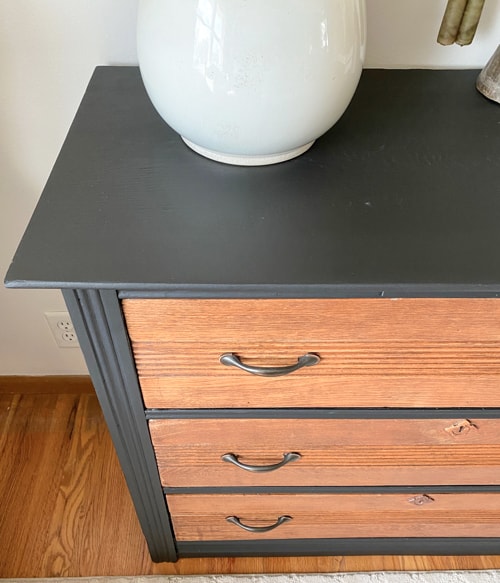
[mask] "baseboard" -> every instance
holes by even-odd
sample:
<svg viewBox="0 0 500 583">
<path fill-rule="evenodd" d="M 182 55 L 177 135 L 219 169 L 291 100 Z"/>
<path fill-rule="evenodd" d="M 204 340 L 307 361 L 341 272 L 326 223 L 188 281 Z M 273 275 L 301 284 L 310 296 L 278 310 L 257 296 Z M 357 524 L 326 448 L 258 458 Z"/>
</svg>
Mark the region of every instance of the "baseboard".
<svg viewBox="0 0 500 583">
<path fill-rule="evenodd" d="M 14 394 L 18 393 L 29 394 L 92 394 L 95 392 L 90 377 L 86 375 L 58 375 L 36 376 L 8 376 L 0 376 L 0 394 Z"/>
</svg>

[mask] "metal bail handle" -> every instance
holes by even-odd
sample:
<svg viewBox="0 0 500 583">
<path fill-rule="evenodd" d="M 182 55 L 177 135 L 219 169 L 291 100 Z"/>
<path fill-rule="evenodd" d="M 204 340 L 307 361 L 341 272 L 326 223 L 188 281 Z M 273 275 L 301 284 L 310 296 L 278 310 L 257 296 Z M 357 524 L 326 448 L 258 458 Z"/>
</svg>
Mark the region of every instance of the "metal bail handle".
<svg viewBox="0 0 500 583">
<path fill-rule="evenodd" d="M 224 454 L 221 458 L 223 461 L 231 463 L 236 466 L 244 470 L 251 472 L 271 472 L 279 469 L 289 463 L 300 459 L 301 455 L 294 452 L 283 454 L 283 460 L 280 462 L 275 464 L 263 466 L 257 466 L 249 465 L 241 463 L 236 455 L 231 453 Z"/>
<path fill-rule="evenodd" d="M 238 517 L 234 516 L 230 516 L 226 517 L 226 521 L 232 523 L 246 531 L 254 533 L 265 533 L 270 531 L 278 527 L 284 523 L 292 520 L 291 516 L 284 515 L 279 517 L 275 523 L 269 526 L 261 527 L 255 527 L 243 524 Z"/>
<path fill-rule="evenodd" d="M 313 366 L 320 362 L 320 357 L 313 353 L 308 353 L 298 358 L 297 363 L 292 365 L 281 367 L 260 367 L 250 366 L 243 363 L 235 353 L 223 353 L 219 359 L 221 363 L 227 366 L 233 366 L 239 369 L 254 375 L 270 377 L 277 376 L 282 376 L 290 374 L 304 367 Z"/>
</svg>

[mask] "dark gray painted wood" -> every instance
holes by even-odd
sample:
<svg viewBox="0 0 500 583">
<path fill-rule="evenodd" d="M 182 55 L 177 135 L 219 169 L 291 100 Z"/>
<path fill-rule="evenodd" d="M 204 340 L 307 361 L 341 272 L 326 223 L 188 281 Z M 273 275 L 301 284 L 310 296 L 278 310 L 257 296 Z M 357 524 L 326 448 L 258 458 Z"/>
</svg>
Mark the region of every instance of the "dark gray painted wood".
<svg viewBox="0 0 500 583">
<path fill-rule="evenodd" d="M 144 409 L 121 312 L 115 292 L 109 291 L 78 290 L 74 292 L 66 290 L 64 296 L 92 377 L 93 383 L 109 429 L 153 560 L 158 561 L 175 561 L 177 556 L 168 513 L 144 413 Z"/>
<path fill-rule="evenodd" d="M 203 494 L 260 494 L 264 493 L 283 494 L 296 494 L 300 493 L 319 494 L 348 494 L 373 493 L 384 494 L 397 493 L 418 494 L 427 493 L 431 494 L 446 493 L 483 493 L 500 492 L 500 485 L 464 486 L 450 486 L 422 485 L 410 486 L 353 486 L 297 487 L 288 486 L 244 487 L 179 487 L 175 488 L 167 487 L 163 488 L 164 494 L 188 494 L 192 495 Z"/>
<path fill-rule="evenodd" d="M 444 409 L 371 409 L 367 408 L 349 409 L 312 409 L 185 409 L 150 409 L 145 411 L 147 419 L 252 419 L 296 419 L 299 424 L 301 419 L 399 419 L 403 418 L 412 419 L 447 419 L 452 418 L 457 419 L 470 418 L 475 419 L 494 418 L 500 418 L 500 410 L 479 408 L 475 409 L 466 408 Z"/>
<path fill-rule="evenodd" d="M 500 108 L 474 90 L 477 71 L 365 70 L 357 92 L 344 117 L 303 156 L 283 164 L 258 168 L 233 167 L 207 160 L 190 151 L 155 112 L 144 91 L 136 67 L 99 67 L 95 72 L 75 120 L 6 279 L 9 287 L 108 288 L 123 290 L 150 290 L 183 295 L 311 296 L 496 295 L 500 292 L 500 184 Z"/>
<path fill-rule="evenodd" d="M 163 284 L 151 284 L 140 290 L 125 290 L 120 293 L 120 298 L 199 298 L 341 298 L 376 298 L 380 297 L 393 298 L 409 297 L 416 298 L 485 297 L 483 298 L 500 297 L 498 286 L 475 284 L 462 285 L 436 284 L 391 284 L 387 286 L 381 286 L 376 284 L 364 285 L 341 284 L 307 285 L 262 285 L 244 284 L 236 286 L 231 284 L 217 285 L 199 285 L 183 286 L 171 285 L 167 287 Z"/>
<path fill-rule="evenodd" d="M 179 557 L 195 557 L 218 556 L 226 557 L 249 556 L 268 556 L 355 555 L 469 555 L 500 554 L 500 538 L 434 538 L 430 539 L 418 538 L 404 538 L 368 539 L 303 539 L 289 540 L 235 541 L 178 542 Z"/>
</svg>

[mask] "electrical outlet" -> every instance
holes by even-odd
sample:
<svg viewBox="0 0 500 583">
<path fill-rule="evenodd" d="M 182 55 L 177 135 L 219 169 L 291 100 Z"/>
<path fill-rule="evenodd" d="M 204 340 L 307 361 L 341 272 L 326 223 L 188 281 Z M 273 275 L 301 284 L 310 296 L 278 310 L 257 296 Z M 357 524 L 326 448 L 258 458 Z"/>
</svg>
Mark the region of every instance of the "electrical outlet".
<svg viewBox="0 0 500 583">
<path fill-rule="evenodd" d="M 66 348 L 79 347 L 79 343 L 72 323 L 68 312 L 45 312 L 45 317 L 51 330 L 57 345 L 62 348 Z"/>
</svg>

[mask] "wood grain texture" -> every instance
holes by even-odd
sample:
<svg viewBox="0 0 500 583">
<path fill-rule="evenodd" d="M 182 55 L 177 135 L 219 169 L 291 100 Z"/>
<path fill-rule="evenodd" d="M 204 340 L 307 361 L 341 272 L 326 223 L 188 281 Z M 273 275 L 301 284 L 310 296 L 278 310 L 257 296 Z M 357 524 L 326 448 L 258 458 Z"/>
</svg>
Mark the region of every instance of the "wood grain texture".
<svg viewBox="0 0 500 583">
<path fill-rule="evenodd" d="M 347 342 L 395 340 L 410 341 L 460 341 L 499 342 L 500 300 L 493 298 L 435 298 L 369 299 L 358 298 L 354 299 L 249 299 L 125 299 L 122 303 L 132 341 L 159 342 L 191 342 L 200 344 L 213 341 L 245 341 L 261 343 L 269 341 L 343 341 Z"/>
<path fill-rule="evenodd" d="M 0 575 L 22 577 L 63 577 L 88 575 L 109 571 L 124 575 L 148 565 L 148 554 L 114 452 L 96 397 L 89 395 L 16 395 L 10 398 L 2 396 L 0 438 Z M 112 542 L 113 550 L 122 544 L 126 549 L 118 558 L 101 550 Z"/>
<path fill-rule="evenodd" d="M 150 421 L 150 429 L 163 485 L 172 487 L 205 486 L 300 486 L 455 484 L 500 484 L 500 419 L 464 420 L 456 419 L 169 419 Z M 234 453 L 243 464 L 262 466 L 280 462 L 284 453 L 297 452 L 302 458 L 272 472 L 252 473 L 220 459 L 227 453 Z"/>
<path fill-rule="evenodd" d="M 496 389 L 500 381 L 500 301 L 496 299 L 380 299 L 211 300 L 133 299 L 122 302 L 146 405 L 151 408 L 174 407 L 192 408 L 205 407 L 433 407 L 500 407 L 500 394 Z M 294 364 L 298 357 L 308 352 L 317 353 L 322 359 L 318 365 L 302 369 L 286 377 L 257 377 L 219 363 L 219 357 L 226 352 L 236 353 L 244 363 L 255 366 L 283 366 Z"/>
<path fill-rule="evenodd" d="M 249 495 L 169 495 L 169 504 L 177 540 L 241 540 L 287 538 L 421 537 L 462 536 L 473 537 L 500 536 L 500 493 L 438 494 L 417 491 L 413 494 L 331 494 L 313 495 L 303 494 L 287 495 L 271 494 Z M 236 516 L 243 524 L 260 527 L 274 524 L 279 517 L 289 515 L 293 519 L 266 533 L 250 533 L 225 519 L 229 516 Z M 416 504 L 415 499 L 425 501 Z"/>
<path fill-rule="evenodd" d="M 500 406 L 499 378 L 495 376 L 455 375 L 441 375 L 433 377 L 397 375 L 392 377 L 380 375 L 336 376 L 301 378 L 300 372 L 287 378 L 286 384 L 278 379 L 247 379 L 242 377 L 237 380 L 218 377 L 161 377 L 140 379 L 146 407 L 151 408 L 276 408 L 289 407 L 293 408 L 308 407 L 362 407 L 433 408 L 474 407 L 478 406 L 495 408 Z"/>
<path fill-rule="evenodd" d="M 182 559 L 176 563 L 153 564 L 148 554 L 146 544 L 135 520 L 135 513 L 121 477 L 121 472 L 102 416 L 92 408 L 81 407 L 82 423 L 69 423 L 69 412 L 79 408 L 74 395 L 43 396 L 39 395 L 22 396 L 18 395 L 0 395 L 0 578 L 33 577 L 92 576 L 171 574 L 305 573 L 394 570 L 486 569 L 500 568 L 500 556 L 353 556 L 216 558 Z M 79 470 L 78 448 L 71 445 L 72 440 L 79 442 L 81 428 L 89 423 L 83 419 L 90 413 L 96 426 L 95 432 L 101 436 L 101 442 L 93 441 L 92 463 L 98 468 L 106 468 L 105 475 L 101 470 L 99 480 L 92 479 L 92 473 Z M 87 520 L 80 520 L 80 513 L 65 511 L 64 505 L 55 503 L 64 476 L 73 473 L 80 476 L 82 496 L 95 511 L 86 513 Z M 53 548 L 60 546 L 59 542 L 50 542 L 47 532 L 57 524 L 61 532 L 76 530 L 80 541 L 101 538 L 98 552 L 82 552 L 77 546 L 65 545 L 64 558 L 56 561 L 50 559 Z M 82 508 L 72 492 L 66 489 L 66 507 Z M 120 525 L 105 539 L 100 532 L 105 522 L 116 525 L 118 520 Z M 39 494 L 33 498 L 34 487 Z"/>
<path fill-rule="evenodd" d="M 26 394 L 30 393 L 35 394 L 73 394 L 77 395 L 84 394 L 96 394 L 91 380 L 88 375 L 46 375 L 42 376 L 6 375 L 0 377 L 0 394 L 17 394 L 21 393 Z"/>
</svg>

